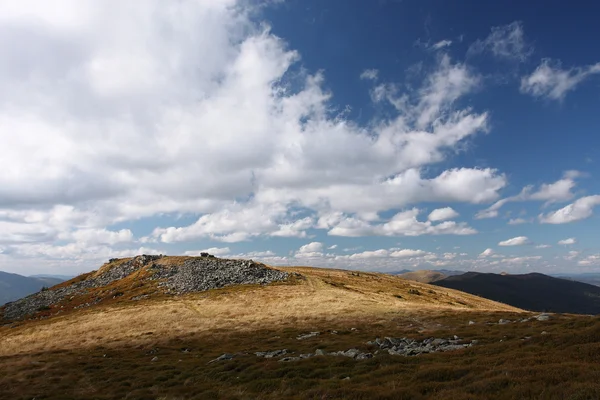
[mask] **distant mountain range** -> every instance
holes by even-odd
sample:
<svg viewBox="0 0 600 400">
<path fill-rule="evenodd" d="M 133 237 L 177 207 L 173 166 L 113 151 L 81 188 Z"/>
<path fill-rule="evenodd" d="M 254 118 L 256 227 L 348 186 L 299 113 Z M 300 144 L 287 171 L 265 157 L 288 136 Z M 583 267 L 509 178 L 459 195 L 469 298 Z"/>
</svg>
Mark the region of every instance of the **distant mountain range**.
<svg viewBox="0 0 600 400">
<path fill-rule="evenodd" d="M 58 284 L 66 280 L 53 277 L 40 276 L 36 277 L 28 277 L 16 274 L 4 272 L 0 271 L 0 305 L 16 300 L 37 292 L 44 287 L 50 287 Z"/>
<path fill-rule="evenodd" d="M 552 277 L 538 273 L 533 273 L 518 275 L 469 272 L 460 275 L 450 276 L 443 279 L 430 282 L 434 285 L 458 290 L 527 310 L 566 313 L 589 314 L 600 314 L 600 287 L 576 281 Z"/>
<path fill-rule="evenodd" d="M 586 283 L 597 286 L 600 286 L 600 273 L 583 273 L 581 274 L 558 274 L 552 275 L 558 278 L 576 281 Z"/>
</svg>

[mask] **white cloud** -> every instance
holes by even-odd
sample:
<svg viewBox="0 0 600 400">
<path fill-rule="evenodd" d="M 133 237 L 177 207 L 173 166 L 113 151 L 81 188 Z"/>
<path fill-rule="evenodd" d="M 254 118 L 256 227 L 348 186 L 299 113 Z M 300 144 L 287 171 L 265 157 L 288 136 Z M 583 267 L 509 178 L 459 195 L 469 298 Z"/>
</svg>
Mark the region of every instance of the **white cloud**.
<svg viewBox="0 0 600 400">
<path fill-rule="evenodd" d="M 562 100 L 568 92 L 575 89 L 577 85 L 592 75 L 600 73 L 600 63 L 595 64 L 581 68 L 572 68 L 568 70 L 562 69 L 560 62 L 549 59 L 543 59 L 541 63 L 531 75 L 523 77 L 521 81 L 521 92 L 529 94 L 536 97 L 543 97 L 554 100 Z"/>
<path fill-rule="evenodd" d="M 519 237 L 512 238 L 498 243 L 499 246 L 517 246 L 531 244 L 531 242 L 527 237 L 523 236 L 519 236 Z"/>
<path fill-rule="evenodd" d="M 191 256 L 200 256 L 202 252 L 203 253 L 208 253 L 217 256 L 221 256 L 225 255 L 230 254 L 231 251 L 229 247 L 220 248 L 214 247 L 203 250 L 184 251 L 184 255 Z"/>
<path fill-rule="evenodd" d="M 327 234 L 337 236 L 355 237 L 372 235 L 381 236 L 410 236 L 433 235 L 451 234 L 456 235 L 470 235 L 478 232 L 464 223 L 458 223 L 454 221 L 446 221 L 436 224 L 429 221 L 418 221 L 417 217 L 421 210 L 416 208 L 396 213 L 388 222 L 380 224 L 373 224 L 355 217 L 341 217 Z"/>
<path fill-rule="evenodd" d="M 330 246 L 326 249 L 332 250 L 337 248 L 339 246 L 337 245 L 333 245 L 331 246 Z"/>
<path fill-rule="evenodd" d="M 546 214 L 540 214 L 539 219 L 541 223 L 556 224 L 561 224 L 573 222 L 585 219 L 592 216 L 594 207 L 600 205 L 600 195 L 591 196 L 583 197 L 568 205 L 556 211 Z"/>
<path fill-rule="evenodd" d="M 527 223 L 528 221 L 522 218 L 513 218 L 515 219 L 510 219 L 508 222 L 509 225 L 517 225 Z"/>
<path fill-rule="evenodd" d="M 301 246 L 295 254 L 295 258 L 308 258 L 319 257 L 323 256 L 323 244 L 319 242 L 311 242 L 311 243 Z"/>
<path fill-rule="evenodd" d="M 469 47 L 468 53 L 473 54 L 487 52 L 491 52 L 495 57 L 523 62 L 533 53 L 533 47 L 525 40 L 522 22 L 516 21 L 504 26 L 492 27 L 490 35 L 485 40 L 478 40 Z"/>
<path fill-rule="evenodd" d="M 483 258 L 491 256 L 495 254 L 494 250 L 490 248 L 488 248 L 482 252 L 479 256 L 481 258 Z"/>
<path fill-rule="evenodd" d="M 424 256 L 424 255 L 429 254 L 428 253 L 422 250 L 404 249 L 400 249 L 402 250 L 397 250 L 390 253 L 390 256 L 394 258 L 408 258 Z"/>
<path fill-rule="evenodd" d="M 434 50 L 438 50 L 449 46 L 453 43 L 451 42 L 453 41 L 445 39 L 437 42 L 430 46 L 430 49 Z"/>
<path fill-rule="evenodd" d="M 587 267 L 592 266 L 600 266 L 600 254 L 594 254 L 596 255 L 592 255 L 585 257 L 585 258 L 578 261 L 578 265 Z"/>
<path fill-rule="evenodd" d="M 365 251 L 361 253 L 356 253 L 349 256 L 349 259 L 360 259 L 379 258 L 386 257 L 390 254 L 389 253 L 388 251 L 384 249 L 379 249 L 381 250 L 369 251 Z"/>
<path fill-rule="evenodd" d="M 128 229 L 123 229 L 119 231 L 109 231 L 105 229 L 81 229 L 73 232 L 70 236 L 78 242 L 82 242 L 88 244 L 108 244 L 113 245 L 119 243 L 125 243 L 133 241 L 133 233 Z"/>
<path fill-rule="evenodd" d="M 558 241 L 558 244 L 561 245 L 571 245 L 576 243 L 577 242 L 575 238 L 569 238 L 562 240 Z"/>
<path fill-rule="evenodd" d="M 376 69 L 367 69 L 363 71 L 360 76 L 360 79 L 367 80 L 373 80 L 373 81 L 377 80 L 379 71 Z"/>
<path fill-rule="evenodd" d="M 302 238 L 306 237 L 306 230 L 312 227 L 314 223 L 313 217 L 306 217 L 291 223 L 285 224 L 280 224 L 278 230 L 270 234 L 271 236 L 280 237 L 295 237 Z"/>
<path fill-rule="evenodd" d="M 444 208 L 436 209 L 431 212 L 427 218 L 431 221 L 442 221 L 455 218 L 459 216 L 459 215 L 455 210 L 450 207 L 446 207 Z"/>
<path fill-rule="evenodd" d="M 499 209 L 506 204 L 510 202 L 531 201 L 545 201 L 546 205 L 558 202 L 566 201 L 574 197 L 572 190 L 576 185 L 575 179 L 582 174 L 578 171 L 571 171 L 564 172 L 562 179 L 550 184 L 543 184 L 535 191 L 534 186 L 530 185 L 523 188 L 519 194 L 499 200 L 486 209 L 479 211 L 474 218 L 479 219 L 494 218 L 499 215 Z"/>
<path fill-rule="evenodd" d="M 463 99 L 481 87 L 482 77 L 473 69 L 442 54 L 434 67 L 408 90 L 403 82 L 383 82 L 377 98 L 395 110 L 360 124 L 350 120 L 346 112 L 336 113 L 325 73 L 298 72 L 299 54 L 255 20 L 249 3 L 231 0 L 170 2 L 151 0 L 142 2 L 64 1 L 51 3 L 1 2 L 0 29 L 9 40 L 0 47 L 0 141 L 4 150 L 0 168 L 0 239 L 4 260 L 13 257 L 34 258 L 42 262 L 58 255 L 74 265 L 89 268 L 90 252 L 109 257 L 134 251 L 160 251 L 152 248 L 123 249 L 124 243 L 136 240 L 130 230 L 110 231 L 110 227 L 144 219 L 144 226 L 157 223 L 155 217 L 162 216 L 160 226 L 139 242 L 168 244 L 206 239 L 227 244 L 264 237 L 307 237 L 308 229 L 326 229 L 330 234 L 402 236 L 476 233 L 463 222 L 447 221 L 438 224 L 417 220 L 415 211 L 397 213 L 390 219 L 377 220 L 377 215 L 427 202 L 484 204 L 498 199 L 498 192 L 508 183 L 504 174 L 492 168 L 452 168 L 430 177 L 431 165 L 442 162 L 490 127 L 488 112 L 463 105 Z M 292 74 L 296 84 L 288 85 Z"/>
<path fill-rule="evenodd" d="M 544 244 L 539 244 L 541 245 L 536 245 L 535 248 L 537 249 L 541 249 L 550 248 L 551 246 L 552 245 Z"/>
</svg>

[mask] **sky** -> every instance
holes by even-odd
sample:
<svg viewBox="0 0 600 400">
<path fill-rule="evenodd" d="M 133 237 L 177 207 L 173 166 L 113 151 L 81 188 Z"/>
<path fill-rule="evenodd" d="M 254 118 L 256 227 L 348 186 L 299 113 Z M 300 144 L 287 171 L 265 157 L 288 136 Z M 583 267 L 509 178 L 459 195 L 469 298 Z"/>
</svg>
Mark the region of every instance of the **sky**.
<svg viewBox="0 0 600 400">
<path fill-rule="evenodd" d="M 196 255 L 204 250 L 220 257 L 248 258 L 274 265 L 306 265 L 365 270 L 444 269 L 518 273 L 600 272 L 600 54 L 598 48 L 600 4 L 586 1 L 559 1 L 327 0 L 196 0 L 127 2 L 111 0 L 0 1 L 0 270 L 22 274 L 76 274 L 96 269 L 110 258 L 145 254 Z"/>
</svg>

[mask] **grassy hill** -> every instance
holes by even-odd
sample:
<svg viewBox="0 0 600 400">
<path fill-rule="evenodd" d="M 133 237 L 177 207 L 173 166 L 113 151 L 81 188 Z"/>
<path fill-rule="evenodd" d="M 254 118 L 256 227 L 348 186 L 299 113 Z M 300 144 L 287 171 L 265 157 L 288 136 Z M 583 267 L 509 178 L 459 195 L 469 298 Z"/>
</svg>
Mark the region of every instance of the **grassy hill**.
<svg viewBox="0 0 600 400">
<path fill-rule="evenodd" d="M 452 276 L 432 283 L 437 286 L 459 290 L 479 296 L 508 304 L 528 310 L 586 314 L 600 314 L 600 287 L 570 280 L 556 278 L 537 273 L 518 275 L 468 272 L 462 275 Z"/>
<path fill-rule="evenodd" d="M 172 269 L 180 271 L 198 260 L 181 257 L 165 257 L 136 265 L 135 259 L 114 260 L 93 272 L 57 286 L 53 291 L 83 282 L 97 283 L 134 265 L 134 271 L 103 286 L 92 286 L 28 317 L 4 322 L 0 329 L 0 370 L 9 372 L 0 375 L 0 398 L 191 399 L 334 399 L 358 399 L 591 398 L 599 398 L 600 366 L 595 338 L 600 337 L 600 324 L 595 318 L 558 314 L 540 321 L 519 309 L 450 289 L 437 287 L 383 274 L 303 267 L 273 269 L 259 265 L 247 266 L 285 272 L 288 278 L 267 284 L 230 285 L 205 291 L 175 294 L 163 285 L 168 280 L 152 278 Z M 474 344 L 456 350 L 411 356 L 393 355 L 374 341 L 388 337 L 419 341 L 429 338 L 455 338 L 456 342 Z M 282 357 L 265 358 L 254 353 L 283 350 L 295 360 L 287 361 Z M 373 357 L 361 359 L 335 354 L 352 348 Z M 232 261 L 218 260 L 219 265 L 230 265 Z M 300 354 L 315 356 L 298 360 Z"/>
<path fill-rule="evenodd" d="M 419 270 L 417 271 L 412 271 L 397 275 L 399 277 L 408 280 L 424 283 L 430 283 L 444 279 L 449 276 L 441 272 L 429 270 Z"/>
</svg>

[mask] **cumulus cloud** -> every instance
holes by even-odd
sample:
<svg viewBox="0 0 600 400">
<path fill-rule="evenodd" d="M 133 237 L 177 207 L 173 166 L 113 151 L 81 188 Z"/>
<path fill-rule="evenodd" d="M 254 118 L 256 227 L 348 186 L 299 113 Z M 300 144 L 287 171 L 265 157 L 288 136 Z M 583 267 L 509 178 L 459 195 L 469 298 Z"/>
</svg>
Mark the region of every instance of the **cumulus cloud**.
<svg viewBox="0 0 600 400">
<path fill-rule="evenodd" d="M 450 207 L 446 207 L 444 208 L 436 209 L 431 212 L 427 218 L 431 221 L 442 221 L 455 218 L 459 216 L 459 215 L 455 210 Z"/>
<path fill-rule="evenodd" d="M 423 256 L 427 254 L 428 253 L 422 250 L 404 249 L 400 249 L 402 250 L 397 250 L 390 253 L 390 256 L 396 258 L 405 258 L 418 257 Z"/>
<path fill-rule="evenodd" d="M 479 256 L 481 258 L 483 258 L 491 256 L 496 253 L 494 251 L 494 250 L 490 248 L 488 248 L 482 252 Z"/>
<path fill-rule="evenodd" d="M 429 177 L 429 166 L 443 161 L 466 142 L 488 131 L 489 113 L 463 106 L 460 100 L 480 87 L 482 78 L 471 68 L 444 55 L 411 91 L 400 82 L 382 82 L 379 101 L 389 103 L 395 112 L 360 124 L 335 111 L 324 73 L 297 72 L 301 55 L 257 21 L 249 3 L 226 0 L 215 2 L 190 1 L 168 2 L 153 0 L 142 3 L 66 0 L 58 3 L 0 2 L 0 27 L 6 40 L 0 48 L 0 138 L 4 151 L 0 166 L 0 239 L 4 257 L 47 257 L 51 254 L 72 254 L 72 262 L 88 267 L 79 254 L 84 243 L 102 255 L 128 250 L 122 247 L 137 240 L 130 230 L 112 231 L 110 227 L 139 220 L 156 225 L 155 216 L 172 216 L 139 242 L 168 244 L 206 239 L 229 244 L 264 237 L 308 237 L 309 229 L 326 229 L 332 234 L 422 235 L 427 234 L 472 234 L 476 231 L 461 222 L 425 223 L 406 213 L 384 221 L 373 220 L 378 213 L 401 209 L 423 202 L 463 202 L 481 204 L 497 200 L 499 191 L 506 185 L 506 176 L 492 168 L 453 168 Z M 194 216 L 194 223 L 178 224 L 174 216 Z M 340 220 L 322 221 L 325 215 L 337 216 Z M 377 76 L 372 71 L 364 76 L 371 81 Z M 297 83 L 288 85 L 291 74 Z"/>
<path fill-rule="evenodd" d="M 569 238 L 562 240 L 558 241 L 558 244 L 561 245 L 571 245 L 576 243 L 576 239 L 574 238 Z"/>
<path fill-rule="evenodd" d="M 489 52 L 494 56 L 498 58 L 518 61 L 523 63 L 533 52 L 533 47 L 526 41 L 524 33 L 523 25 L 520 21 L 516 21 L 504 26 L 492 27 L 490 35 L 486 38 L 482 40 L 478 40 L 469 47 L 468 54 L 476 54 L 485 52 Z"/>
<path fill-rule="evenodd" d="M 456 235 L 470 235 L 478 232 L 463 222 L 447 221 L 435 224 L 430 221 L 421 221 L 417 220 L 420 210 L 416 208 L 396 213 L 388 222 L 377 224 L 373 224 L 353 216 L 342 217 L 336 222 L 328 233 L 329 235 L 338 236 L 356 237 L 369 235 L 384 236 L 410 236 L 433 235 L 451 234 Z"/>
<path fill-rule="evenodd" d="M 535 97 L 542 97 L 553 100 L 562 100 L 569 91 L 573 90 L 583 81 L 593 75 L 600 73 L 600 63 L 598 63 L 584 67 L 577 67 L 566 70 L 562 69 L 561 62 L 548 59 L 543 59 L 541 63 L 531 75 L 522 78 L 520 88 L 523 93 L 529 94 Z"/>
<path fill-rule="evenodd" d="M 306 258 L 319 257 L 323 256 L 323 244 L 319 242 L 311 242 L 311 243 L 301 246 L 295 254 L 295 258 Z"/>
<path fill-rule="evenodd" d="M 593 213 L 593 209 L 600 204 L 600 195 L 596 195 L 594 196 L 589 196 L 583 197 L 568 205 L 556 211 L 545 214 L 540 214 L 539 219 L 541 223 L 556 224 L 561 224 L 573 222 L 589 218 Z"/>
<path fill-rule="evenodd" d="M 529 185 L 523 188 L 521 192 L 517 195 L 509 197 L 499 200 L 486 209 L 479 211 L 475 216 L 476 219 L 494 218 L 498 216 L 500 208 L 509 202 L 532 201 L 544 201 L 546 205 L 569 200 L 574 196 L 572 190 L 576 185 L 575 179 L 582 175 L 580 172 L 571 170 L 564 173 L 563 178 L 550 184 L 541 184 L 536 191 L 534 185 Z"/>
<path fill-rule="evenodd" d="M 577 265 L 586 267 L 593 266 L 600 266 L 600 254 L 595 254 L 586 257 L 578 261 Z"/>
<path fill-rule="evenodd" d="M 527 237 L 523 236 L 519 236 L 519 237 L 512 238 L 498 243 L 499 246 L 517 246 L 531 244 L 531 242 Z"/>
<path fill-rule="evenodd" d="M 550 248 L 551 246 L 552 245 L 544 244 L 540 244 L 535 246 L 536 249 L 541 249 Z"/>
</svg>

